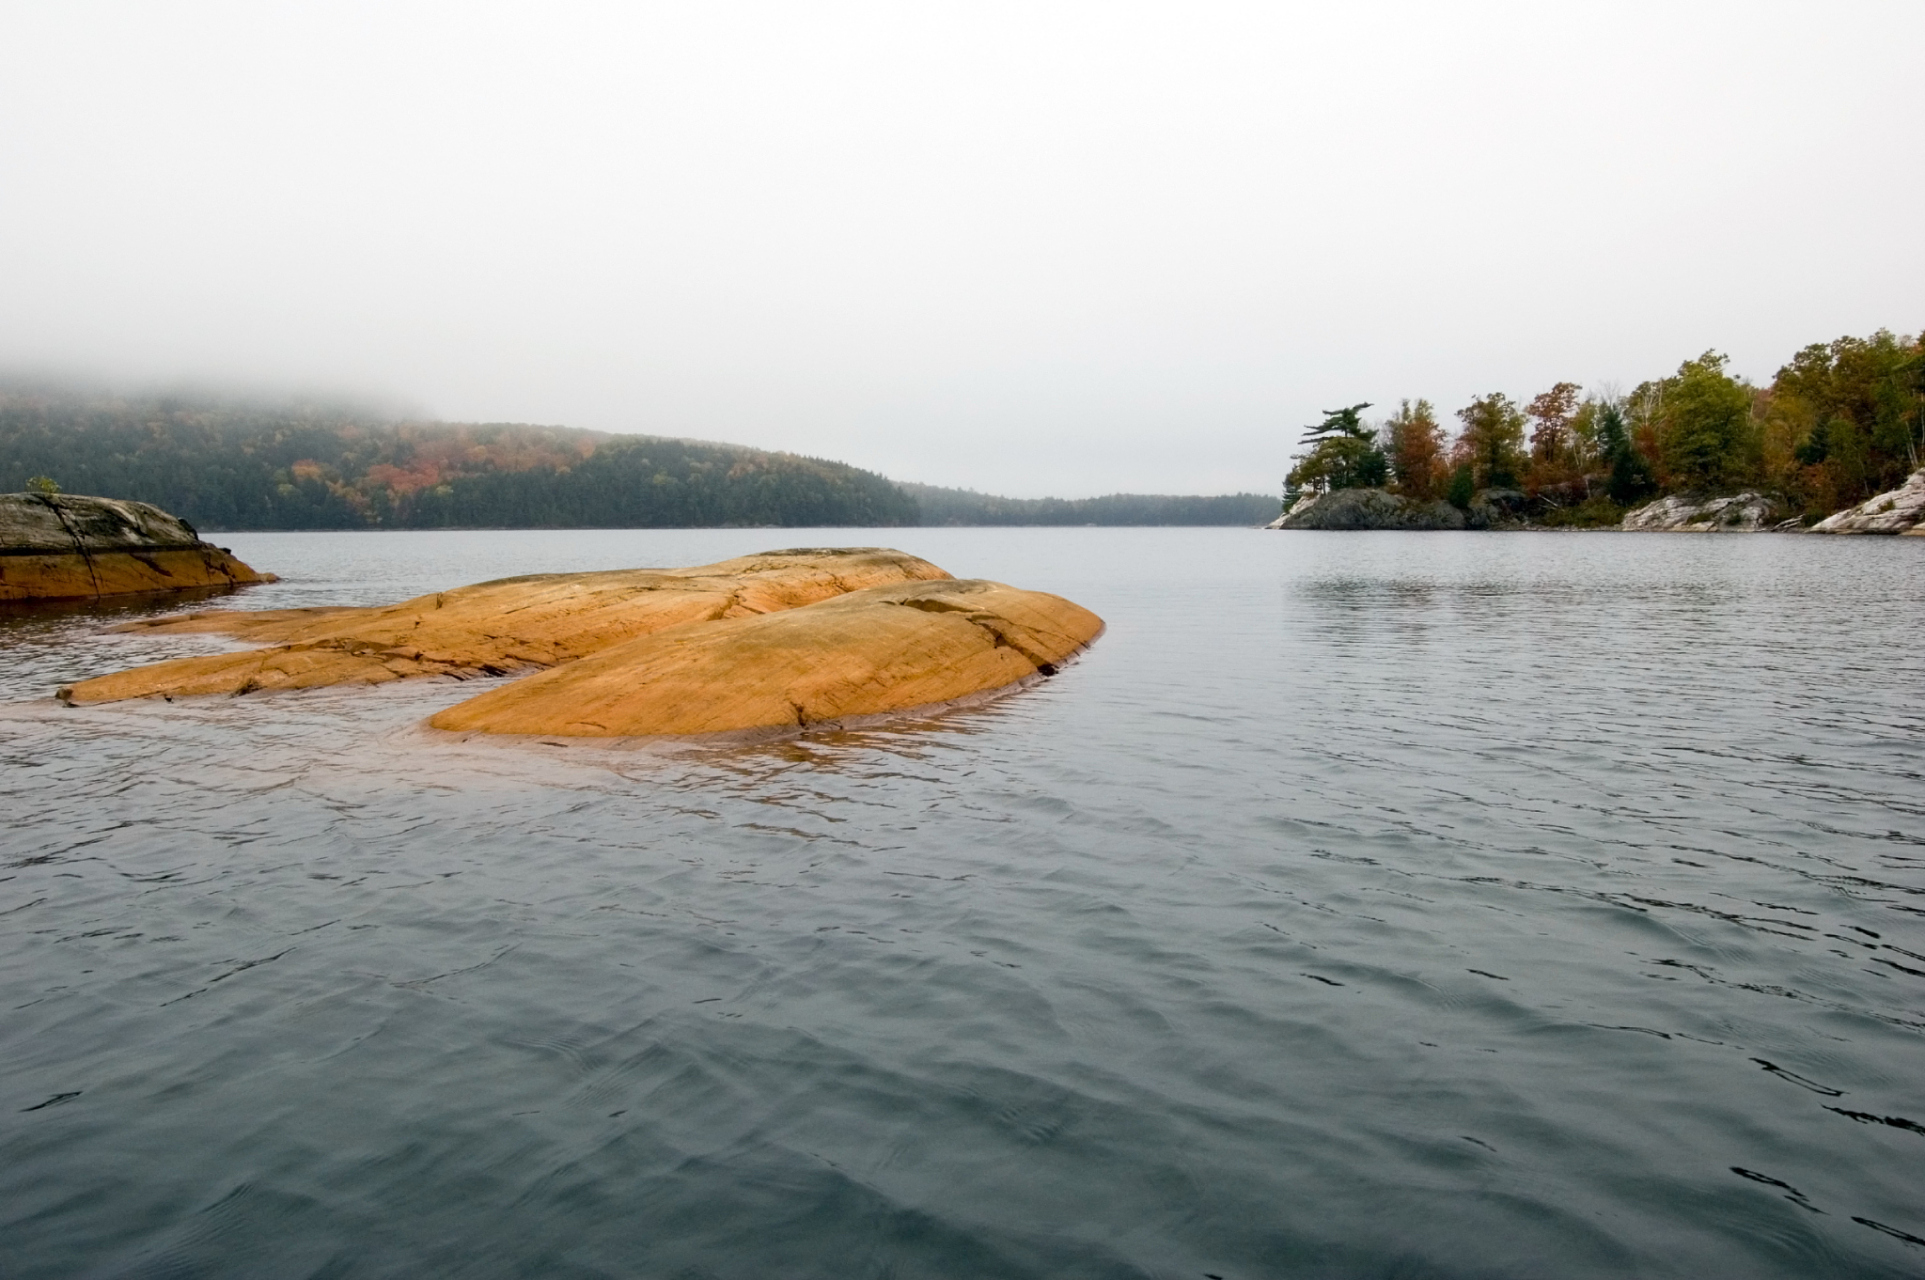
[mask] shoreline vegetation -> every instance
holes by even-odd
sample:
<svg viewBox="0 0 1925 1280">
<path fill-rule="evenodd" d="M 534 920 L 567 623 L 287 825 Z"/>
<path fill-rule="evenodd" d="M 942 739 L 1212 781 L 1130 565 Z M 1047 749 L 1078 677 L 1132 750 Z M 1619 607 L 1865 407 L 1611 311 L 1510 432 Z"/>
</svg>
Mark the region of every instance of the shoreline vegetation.
<svg viewBox="0 0 1925 1280">
<path fill-rule="evenodd" d="M 1326 412 L 1325 421 L 1309 429 L 1285 483 L 1284 513 L 1271 528 L 1427 528 L 1815 529 L 1824 532 L 1908 532 L 1925 517 L 1912 500 L 1925 480 L 1925 337 L 1900 337 L 1882 329 L 1868 338 L 1845 337 L 1804 347 L 1763 387 L 1732 376 L 1716 351 L 1682 363 L 1675 374 L 1642 383 L 1627 394 L 1562 381 L 1521 404 L 1497 391 L 1456 410 L 1457 430 L 1448 434 L 1429 400 L 1404 400 L 1378 423 L 1362 418 L 1368 402 Z"/>
<path fill-rule="evenodd" d="M 710 442 L 521 424 L 418 421 L 337 402 L 251 400 L 191 394 L 125 396 L 62 385 L 0 384 L 0 490 L 27 489 L 42 480 L 68 492 L 105 494 L 155 505 L 210 531 L 517 528 L 860 527 L 939 525 L 1259 525 L 1278 514 L 1275 495 L 1184 496 L 1119 494 L 1086 499 L 1011 499 L 959 489 L 898 482 L 840 462 Z"/>
</svg>

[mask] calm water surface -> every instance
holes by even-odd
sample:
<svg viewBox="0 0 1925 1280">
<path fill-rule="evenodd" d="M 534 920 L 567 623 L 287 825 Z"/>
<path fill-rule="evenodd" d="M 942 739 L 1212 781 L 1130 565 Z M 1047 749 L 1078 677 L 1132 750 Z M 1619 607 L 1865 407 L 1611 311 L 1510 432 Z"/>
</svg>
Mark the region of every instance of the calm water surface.
<svg viewBox="0 0 1925 1280">
<path fill-rule="evenodd" d="M 1925 1254 L 1925 541 L 1762 537 L 1280 534 L 1241 530 L 904 530 L 227 535 L 239 555 L 288 579 L 238 597 L 240 607 L 376 602 L 514 572 L 703 562 L 772 546 L 892 543 L 955 571 L 1065 593 L 1107 618 L 1109 633 L 1056 679 L 986 708 L 870 732 L 678 751 L 454 742 L 415 726 L 473 688 L 440 683 L 64 711 L 45 696 L 62 681 L 223 642 L 102 634 L 124 611 L 0 620 L 0 1011 L 0 1273 L 8 1277 L 386 1276 L 591 1277 L 1920 1276 Z"/>
</svg>

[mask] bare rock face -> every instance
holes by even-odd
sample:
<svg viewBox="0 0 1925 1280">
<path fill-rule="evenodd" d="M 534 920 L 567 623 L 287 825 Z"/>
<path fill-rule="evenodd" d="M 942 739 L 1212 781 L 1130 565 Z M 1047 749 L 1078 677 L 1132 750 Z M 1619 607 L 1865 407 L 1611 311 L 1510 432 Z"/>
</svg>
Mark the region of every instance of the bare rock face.
<svg viewBox="0 0 1925 1280">
<path fill-rule="evenodd" d="M 1925 536 L 1925 468 L 1913 473 L 1900 488 L 1874 497 L 1859 505 L 1833 514 L 1812 527 L 1809 532 L 1839 534 L 1893 534 Z"/>
<path fill-rule="evenodd" d="M 603 737 L 707 734 L 843 722 L 968 698 L 1045 675 L 1096 637 L 1104 625 L 1095 615 L 1060 597 L 980 580 L 950 580 L 875 587 L 786 612 L 714 621 L 657 632 L 488 692 L 432 716 L 430 725 L 451 731 Z"/>
<path fill-rule="evenodd" d="M 131 624 L 125 630 L 216 633 L 269 645 L 263 649 L 170 661 L 78 683 L 61 690 L 61 699 L 77 704 L 159 695 L 176 696 L 377 683 L 422 676 L 477 677 L 537 670 L 581 658 L 634 637 L 685 624 L 791 609 L 875 585 L 949 577 L 940 567 L 900 552 L 872 548 L 783 550 L 689 569 L 645 569 L 519 577 L 483 583 L 379 607 L 272 611 L 213 611 Z"/>
<path fill-rule="evenodd" d="M 123 629 L 226 634 L 265 643 L 268 648 L 161 663 L 64 687 L 58 696 L 76 705 L 125 699 L 375 683 L 429 675 L 461 677 L 535 671 L 435 715 L 431 725 L 463 732 L 611 737 L 703 734 L 840 722 L 970 698 L 1046 676 L 1103 630 L 1100 618 L 1062 598 L 983 581 L 957 581 L 933 564 L 894 550 L 861 548 L 772 552 L 690 569 L 529 576 L 484 583 L 376 608 L 201 613 L 135 624 Z"/>
<path fill-rule="evenodd" d="M 1627 512 L 1619 527 L 1627 531 L 1737 532 L 1755 532 L 1771 527 L 1775 509 L 1768 498 L 1754 491 L 1727 496 L 1674 494 Z"/>
<path fill-rule="evenodd" d="M 82 599 L 123 594 L 238 585 L 275 580 L 272 575 L 259 574 L 224 550 L 202 541 L 191 525 L 149 504 L 86 496 L 0 493 L 0 601 Z"/>
<path fill-rule="evenodd" d="M 1381 489 L 1341 489 L 1301 499 L 1294 508 L 1267 527 L 1279 529 L 1346 531 L 1379 530 L 1458 530 L 1467 527 L 1464 513 L 1444 501 L 1419 502 Z"/>
</svg>

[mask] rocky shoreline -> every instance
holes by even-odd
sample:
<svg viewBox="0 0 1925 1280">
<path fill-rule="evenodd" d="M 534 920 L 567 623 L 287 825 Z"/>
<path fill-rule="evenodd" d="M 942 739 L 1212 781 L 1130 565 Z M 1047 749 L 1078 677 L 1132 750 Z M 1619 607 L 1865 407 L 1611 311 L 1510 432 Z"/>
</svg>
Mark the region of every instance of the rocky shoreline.
<svg viewBox="0 0 1925 1280">
<path fill-rule="evenodd" d="M 1901 486 L 1807 526 L 1795 516 L 1787 518 L 1770 496 L 1753 490 L 1732 494 L 1672 494 L 1626 512 L 1616 524 L 1559 523 L 1524 494 L 1514 490 L 1488 490 L 1477 493 L 1467 507 L 1459 508 L 1441 500 L 1419 501 L 1379 489 L 1344 489 L 1304 497 L 1290 511 L 1264 527 L 1271 529 L 1330 531 L 1402 530 L 1407 531 L 1595 529 L 1631 532 L 1769 532 L 1844 535 L 1925 536 L 1925 469 L 1920 469 Z"/>
<path fill-rule="evenodd" d="M 224 549 L 202 541 L 191 524 L 145 503 L 64 494 L 0 493 L 0 602 L 72 601 L 122 595 L 236 586 L 276 580 L 273 575 L 258 573 Z"/>
</svg>

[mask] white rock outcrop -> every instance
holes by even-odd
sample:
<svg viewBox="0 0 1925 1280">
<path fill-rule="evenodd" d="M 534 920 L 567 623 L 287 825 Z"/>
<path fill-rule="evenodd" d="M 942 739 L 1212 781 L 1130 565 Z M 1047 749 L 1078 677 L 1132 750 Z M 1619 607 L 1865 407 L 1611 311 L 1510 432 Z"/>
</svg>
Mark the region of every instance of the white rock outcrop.
<svg viewBox="0 0 1925 1280">
<path fill-rule="evenodd" d="M 1856 506 L 1835 513 L 1813 526 L 1809 532 L 1839 534 L 1891 534 L 1925 536 L 1925 468 L 1913 473 L 1900 488 L 1876 496 Z"/>
<path fill-rule="evenodd" d="M 1674 494 L 1628 512 L 1621 521 L 1620 528 L 1627 531 L 1741 532 L 1756 532 L 1768 527 L 1773 511 L 1772 502 L 1756 491 L 1725 496 Z"/>
</svg>

